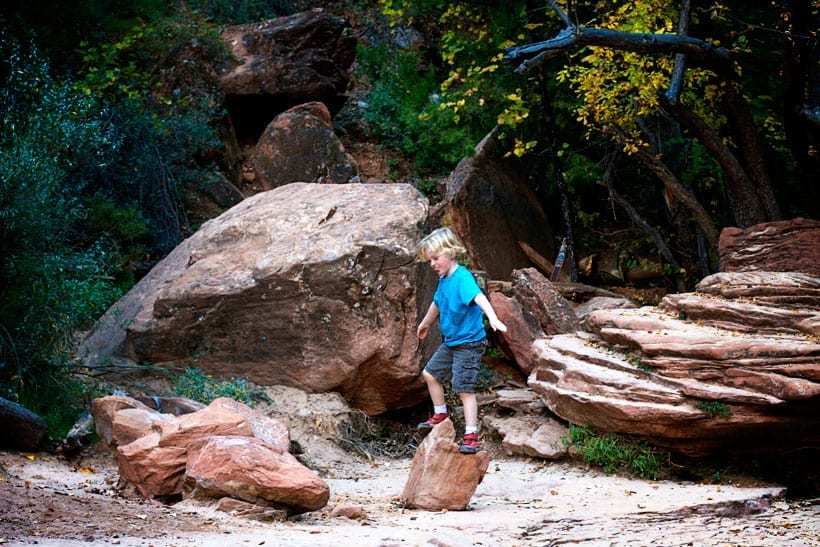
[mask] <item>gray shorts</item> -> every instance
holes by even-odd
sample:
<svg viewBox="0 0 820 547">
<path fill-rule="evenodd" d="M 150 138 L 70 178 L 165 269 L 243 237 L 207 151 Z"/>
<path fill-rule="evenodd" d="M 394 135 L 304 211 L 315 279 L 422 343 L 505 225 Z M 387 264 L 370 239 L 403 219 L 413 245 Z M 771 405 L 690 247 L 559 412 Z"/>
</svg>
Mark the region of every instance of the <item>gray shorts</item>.
<svg viewBox="0 0 820 547">
<path fill-rule="evenodd" d="M 458 393 L 474 393 L 481 360 L 488 343 L 486 339 L 467 343 L 452 347 L 443 344 L 439 346 L 426 365 L 425 370 L 443 384 L 451 383 L 452 390 Z"/>
</svg>

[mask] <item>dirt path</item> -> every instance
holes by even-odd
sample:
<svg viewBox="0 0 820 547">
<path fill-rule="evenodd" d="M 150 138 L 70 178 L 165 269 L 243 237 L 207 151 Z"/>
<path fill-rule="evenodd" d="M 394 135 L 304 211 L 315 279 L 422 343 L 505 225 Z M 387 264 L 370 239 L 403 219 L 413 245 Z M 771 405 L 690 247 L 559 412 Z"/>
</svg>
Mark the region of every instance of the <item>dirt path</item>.
<svg viewBox="0 0 820 547">
<path fill-rule="evenodd" d="M 820 545 L 820 515 L 816 503 L 783 501 L 781 487 L 768 485 L 749 487 L 635 480 L 594 472 L 567 465 L 512 459 L 494 460 L 467 511 L 433 512 L 404 510 L 398 502 L 409 472 L 410 460 L 365 463 L 352 457 L 321 472 L 332 489 L 328 508 L 283 522 L 262 523 L 230 516 L 188 501 L 169 506 L 123 496 L 116 491 L 118 477 L 115 459 L 110 454 L 94 449 L 73 463 L 45 454 L 0 453 L 0 545 L 90 545 L 212 546 L 241 545 L 337 546 L 343 543 L 363 546 L 422 545 L 542 546 L 568 543 L 584 545 Z M 360 506 L 367 515 L 359 520 L 329 516 L 329 510 L 340 504 Z"/>
</svg>

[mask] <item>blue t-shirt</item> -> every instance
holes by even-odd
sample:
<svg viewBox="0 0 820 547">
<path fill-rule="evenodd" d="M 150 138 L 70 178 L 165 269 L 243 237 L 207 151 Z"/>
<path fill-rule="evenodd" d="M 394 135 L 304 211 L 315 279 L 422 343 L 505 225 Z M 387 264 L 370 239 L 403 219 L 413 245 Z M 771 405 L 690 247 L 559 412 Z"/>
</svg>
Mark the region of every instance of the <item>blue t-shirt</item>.
<svg viewBox="0 0 820 547">
<path fill-rule="evenodd" d="M 486 336 L 483 321 L 483 312 L 474 300 L 481 292 L 471 272 L 459 264 L 454 271 L 447 277 L 440 279 L 433 300 L 439 311 L 439 326 L 444 340 L 444 344 L 450 347 L 470 342 L 483 340 Z"/>
</svg>

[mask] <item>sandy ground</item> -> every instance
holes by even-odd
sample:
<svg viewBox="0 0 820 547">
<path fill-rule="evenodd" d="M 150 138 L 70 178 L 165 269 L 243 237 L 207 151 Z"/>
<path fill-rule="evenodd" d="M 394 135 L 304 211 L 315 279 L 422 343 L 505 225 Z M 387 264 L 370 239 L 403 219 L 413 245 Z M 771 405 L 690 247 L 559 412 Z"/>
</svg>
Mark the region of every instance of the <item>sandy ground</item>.
<svg viewBox="0 0 820 547">
<path fill-rule="evenodd" d="M 410 459 L 367 462 L 358 457 L 337 458 L 319 471 L 332 488 L 328 507 L 281 522 L 258 522 L 217 512 L 212 507 L 186 500 L 169 506 L 128 496 L 117 490 L 118 476 L 115 458 L 103 448 L 92 448 L 72 462 L 47 454 L 0 452 L 0 545 L 42 545 L 215 546 L 238 545 L 337 546 L 342 543 L 361 546 L 470 545 L 494 546 L 595 545 L 722 545 L 764 546 L 820 545 L 820 513 L 817 500 L 788 501 L 783 498 L 784 489 L 776 485 L 715 485 L 630 479 L 557 463 L 511 458 L 494 459 L 466 511 L 434 512 L 403 509 L 399 502 L 410 468 Z M 330 517 L 330 510 L 341 503 L 363 508 L 363 518 Z"/>
</svg>

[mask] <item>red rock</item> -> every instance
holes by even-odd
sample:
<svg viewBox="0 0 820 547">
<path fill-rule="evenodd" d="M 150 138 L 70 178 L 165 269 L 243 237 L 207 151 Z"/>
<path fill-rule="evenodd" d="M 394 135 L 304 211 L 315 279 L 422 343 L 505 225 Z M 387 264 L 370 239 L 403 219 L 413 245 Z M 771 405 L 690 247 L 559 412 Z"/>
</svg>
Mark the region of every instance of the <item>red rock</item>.
<svg viewBox="0 0 820 547">
<path fill-rule="evenodd" d="M 310 105 L 301 105 L 276 116 L 265 130 L 255 146 L 252 160 L 257 180 L 264 191 L 294 182 L 337 183 L 346 183 L 357 174 L 357 168 L 351 156 L 345 152 L 344 146 L 335 134 L 326 107 L 320 103 Z"/>
<path fill-rule="evenodd" d="M 488 416 L 483 418 L 483 423 L 488 430 L 502 437 L 502 447 L 507 455 L 513 455 L 535 457 L 551 460 L 557 460 L 567 455 L 567 447 L 564 443 L 564 439 L 569 433 L 568 427 L 551 418 L 543 416 L 525 415 L 523 416 L 500 417 Z"/>
<path fill-rule="evenodd" d="M 96 398 L 92 401 L 91 412 L 94 419 L 95 427 L 97 434 L 104 443 L 108 446 L 112 446 L 118 444 L 115 438 L 113 424 L 116 413 L 121 410 L 126 409 L 139 409 L 144 411 L 153 412 L 147 406 L 133 398 L 122 395 L 114 395 L 110 396 Z"/>
<path fill-rule="evenodd" d="M 322 101 L 336 111 L 344 102 L 344 93 L 349 81 L 348 71 L 354 59 L 356 41 L 345 20 L 326 14 L 322 9 L 314 9 L 290 16 L 277 18 L 262 22 L 227 27 L 221 36 L 228 44 L 238 62 L 219 75 L 219 87 L 230 99 L 228 103 L 233 117 L 241 117 L 244 108 L 257 107 L 255 114 L 259 116 L 259 101 L 243 106 L 248 97 L 265 98 L 272 104 L 283 104 L 288 107 L 310 101 Z"/>
<path fill-rule="evenodd" d="M 253 428 L 247 418 L 221 402 L 218 398 L 207 407 L 199 411 L 181 416 L 171 421 L 159 423 L 157 429 L 161 436 L 158 442 L 159 446 L 171 446 L 188 448 L 194 443 L 213 435 L 238 435 L 252 437 L 254 433 Z"/>
<path fill-rule="evenodd" d="M 111 424 L 112 438 L 109 444 L 112 446 L 119 446 L 128 444 L 136 440 L 150 432 L 155 426 L 158 428 L 161 422 L 173 421 L 173 416 L 166 414 L 161 414 L 155 411 L 139 408 L 123 408 L 115 413 Z"/>
<path fill-rule="evenodd" d="M 103 331 L 90 336 L 82 352 L 89 364 L 115 354 L 127 353 L 133 361 L 178 362 L 197 356 L 199 369 L 214 376 L 245 378 L 259 385 L 286 385 L 313 392 L 340 392 L 350 405 L 371 414 L 418 404 L 428 395 L 419 374 L 419 342 L 415 331 L 418 320 L 416 281 L 422 271 L 412 252 L 428 212 L 427 200 L 409 184 L 338 185 L 292 184 L 250 197 L 217 218 L 205 223 L 198 232 L 175 249 L 106 314 L 100 322 Z"/>
<path fill-rule="evenodd" d="M 543 335 L 543 331 L 533 318 L 526 316 L 519 302 L 515 299 L 498 292 L 492 292 L 488 298 L 499 319 L 506 325 L 507 331 L 499 336 L 500 344 L 508 354 L 513 356 L 517 366 L 525 375 L 529 374 L 535 365 L 531 348 L 533 342 Z"/>
<path fill-rule="evenodd" d="M 329 516 L 333 518 L 345 517 L 351 519 L 361 519 L 367 516 L 365 509 L 361 505 L 339 504 L 332 509 Z"/>
<path fill-rule="evenodd" d="M 527 268 L 512 271 L 512 286 L 511 291 L 515 299 L 520 303 L 524 313 L 529 315 L 536 320 L 546 335 L 573 333 L 581 329 L 580 323 L 571 305 L 544 275 L 539 272 L 534 268 Z"/>
<path fill-rule="evenodd" d="M 228 497 L 220 499 L 215 506 L 215 510 L 227 513 L 234 516 L 256 521 L 265 522 L 286 522 L 288 515 L 288 511 L 262 506 Z"/>
<path fill-rule="evenodd" d="M 290 435 L 287 426 L 280 421 L 269 417 L 262 414 L 245 404 L 230 398 L 223 397 L 213 401 L 209 406 L 218 407 L 240 415 L 246 419 L 250 425 L 252 430 L 252 436 L 266 443 L 275 449 L 285 452 L 288 451 L 290 443 Z"/>
<path fill-rule="evenodd" d="M 800 272 L 816 277 L 820 277 L 820 221 L 811 219 L 797 218 L 790 220 L 769 222 L 756 225 L 745 229 L 733 228 L 724 228 L 720 235 L 718 251 L 720 259 L 720 270 L 724 272 L 768 271 L 777 272 Z"/>
<path fill-rule="evenodd" d="M 187 458 L 187 448 L 179 446 L 159 446 L 161 435 L 157 432 L 151 432 L 131 443 L 117 447 L 117 458 L 121 478 L 135 486 L 144 497 L 151 499 L 158 497 L 173 496 L 181 493 Z"/>
<path fill-rule="evenodd" d="M 207 405 L 184 397 L 162 397 L 134 396 L 133 398 L 144 404 L 149 408 L 163 414 L 170 414 L 176 416 L 186 414 L 200 410 Z"/>
<path fill-rule="evenodd" d="M 504 280 L 509 278 L 513 270 L 533 266 L 532 262 L 519 243 L 523 242 L 537 253 L 551 260 L 555 255 L 556 248 L 551 236 L 548 219 L 535 194 L 530 183 L 503 154 L 499 147 L 496 132 L 492 131 L 477 145 L 475 155 L 462 160 L 448 178 L 441 211 L 464 243 L 473 260 L 470 266 L 475 269 L 486 271 L 491 279 Z"/>
<path fill-rule="evenodd" d="M 467 455 L 459 453 L 457 444 L 453 441 L 455 434 L 452 422 L 448 419 L 436 426 L 425 438 L 419 446 L 413 459 L 409 476 L 401 497 L 402 502 L 407 508 L 433 511 L 466 509 L 478 485 L 482 480 L 490 462 L 489 454 L 485 451 Z"/>
<path fill-rule="evenodd" d="M 210 498 L 228 496 L 259 505 L 265 505 L 286 510 L 290 515 L 320 509 L 326 505 L 330 494 L 329 485 L 312 471 L 301 464 L 289 453 L 281 451 L 257 439 L 247 437 L 215 436 L 207 439 L 200 448 L 191 452 L 187 461 L 184 488 L 186 498 Z"/>
</svg>

